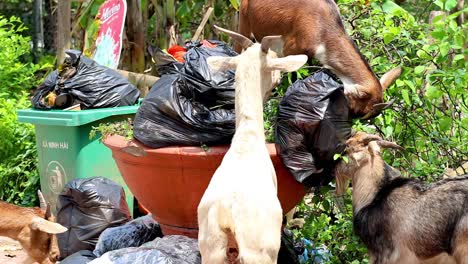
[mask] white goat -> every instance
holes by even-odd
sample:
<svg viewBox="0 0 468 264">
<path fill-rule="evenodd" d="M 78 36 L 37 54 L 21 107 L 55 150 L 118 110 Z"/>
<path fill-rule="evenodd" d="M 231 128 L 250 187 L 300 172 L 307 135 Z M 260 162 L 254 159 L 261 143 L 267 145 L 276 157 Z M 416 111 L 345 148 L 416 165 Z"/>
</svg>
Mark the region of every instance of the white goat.
<svg viewBox="0 0 468 264">
<path fill-rule="evenodd" d="M 299 55 L 277 58 L 276 53 L 268 49 L 275 40 L 280 40 L 279 36 L 263 38 L 262 44 L 254 44 L 248 39 L 236 33 L 215 27 L 219 30 L 227 33 L 246 48 L 245 52 L 235 57 L 208 57 L 208 64 L 215 70 L 236 69 L 235 101 L 236 123 L 236 131 L 230 147 L 221 164 L 213 176 L 198 206 L 199 244 L 203 263 L 216 264 L 233 261 L 232 257 L 237 254 L 236 262 L 247 264 L 259 264 L 276 263 L 280 246 L 282 218 L 282 209 L 277 196 L 277 181 L 275 171 L 265 144 L 263 121 L 263 101 L 267 99 L 275 85 L 280 81 L 281 71 L 286 72 L 294 71 L 301 67 L 307 61 L 307 56 Z"/>
<path fill-rule="evenodd" d="M 10 204 L 0 201 L 0 235 L 5 236 L 18 241 L 30 257 L 24 263 L 33 263 L 36 261 L 42 264 L 48 264 L 55 263 L 59 256 L 59 250 L 55 234 L 67 231 L 67 229 L 61 225 L 54 222 L 55 220 L 51 213 L 49 205 L 45 201 L 40 191 L 39 196 L 41 208 L 25 208 Z"/>
</svg>

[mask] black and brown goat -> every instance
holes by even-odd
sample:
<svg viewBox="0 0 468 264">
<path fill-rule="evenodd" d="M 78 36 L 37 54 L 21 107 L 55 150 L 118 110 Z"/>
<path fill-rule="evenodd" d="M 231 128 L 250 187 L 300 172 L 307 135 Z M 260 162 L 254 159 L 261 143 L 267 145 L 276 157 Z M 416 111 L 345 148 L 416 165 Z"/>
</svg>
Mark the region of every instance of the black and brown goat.
<svg viewBox="0 0 468 264">
<path fill-rule="evenodd" d="M 348 140 L 346 153 L 349 159 L 349 163 L 341 162 L 336 168 L 337 186 L 338 192 L 343 192 L 346 187 L 345 179 L 351 179 L 353 187 L 353 223 L 355 232 L 368 248 L 370 257 L 372 263 L 422 263 L 443 253 L 447 258 L 441 259 L 439 263 L 447 263 L 454 261 L 459 264 L 468 264 L 468 175 L 442 180 L 432 184 L 424 184 L 415 179 L 404 178 L 394 169 L 385 163 L 381 156 L 381 148 L 402 148 L 395 143 L 383 140 L 378 136 L 359 132 Z"/>
</svg>

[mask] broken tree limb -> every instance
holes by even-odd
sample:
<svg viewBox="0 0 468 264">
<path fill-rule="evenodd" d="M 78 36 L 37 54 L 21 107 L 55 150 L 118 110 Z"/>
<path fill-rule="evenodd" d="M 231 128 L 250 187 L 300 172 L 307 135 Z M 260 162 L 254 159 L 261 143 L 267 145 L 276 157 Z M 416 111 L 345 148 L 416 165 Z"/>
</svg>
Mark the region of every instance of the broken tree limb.
<svg viewBox="0 0 468 264">
<path fill-rule="evenodd" d="M 212 8 L 214 7 L 209 7 L 202 20 L 194 35 L 191 40 L 192 42 L 198 40 L 202 31 L 210 16 L 214 9 Z"/>
<path fill-rule="evenodd" d="M 146 95 L 153 84 L 160 78 L 155 76 L 144 74 L 131 72 L 123 70 L 117 70 L 118 73 L 127 79 L 140 90 L 141 94 L 141 97 L 147 96 Z"/>
</svg>

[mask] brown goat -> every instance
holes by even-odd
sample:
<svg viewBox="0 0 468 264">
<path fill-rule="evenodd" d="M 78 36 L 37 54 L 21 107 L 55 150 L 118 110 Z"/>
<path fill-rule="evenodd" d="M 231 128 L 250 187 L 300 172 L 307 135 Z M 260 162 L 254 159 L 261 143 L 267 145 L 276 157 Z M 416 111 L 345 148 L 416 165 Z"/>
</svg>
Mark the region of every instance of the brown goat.
<svg viewBox="0 0 468 264">
<path fill-rule="evenodd" d="M 242 0 L 239 15 L 239 32 L 247 37 L 254 36 L 257 40 L 269 35 L 282 35 L 284 43 L 283 55 L 306 54 L 310 58 L 317 58 L 325 67 L 330 69 L 342 80 L 347 98 L 354 116 L 366 119 L 375 116 L 392 103 L 383 103 L 383 92 L 401 73 L 401 68 L 395 68 L 385 74 L 379 81 L 351 38 L 347 34 L 343 25 L 338 8 L 333 0 Z M 238 44 L 235 51 L 240 52 L 241 48 Z"/>
<path fill-rule="evenodd" d="M 447 263 L 454 260 L 459 264 L 468 264 L 468 176 L 447 179 L 428 185 L 422 183 L 416 179 L 402 178 L 400 173 L 385 163 L 381 156 L 381 148 L 402 148 L 392 142 L 386 141 L 377 136 L 360 132 L 348 140 L 346 153 L 350 163 L 340 162 L 336 168 L 337 186 L 338 193 L 342 193 L 346 186 L 344 179 L 351 179 L 353 188 L 353 216 L 354 231 L 368 247 L 371 263 L 424 263 L 432 258 L 445 254 L 440 263 Z"/>
<path fill-rule="evenodd" d="M 64 232 L 68 229 L 54 222 L 55 220 L 50 211 L 50 206 L 46 204 L 41 193 L 39 193 L 41 204 L 41 208 L 27 208 L 14 205 L 0 201 L 0 235 L 5 236 L 18 241 L 29 256 L 25 263 L 31 263 L 38 262 L 41 264 L 48 264 L 55 263 L 60 255 L 56 237 L 55 234 Z"/>
</svg>

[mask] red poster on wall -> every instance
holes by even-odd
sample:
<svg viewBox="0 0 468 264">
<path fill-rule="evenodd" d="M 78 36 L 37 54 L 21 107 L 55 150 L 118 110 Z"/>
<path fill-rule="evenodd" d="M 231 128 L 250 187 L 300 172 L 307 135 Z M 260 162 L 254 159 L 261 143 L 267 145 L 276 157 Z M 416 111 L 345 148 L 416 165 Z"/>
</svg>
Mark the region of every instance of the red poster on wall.
<svg viewBox="0 0 468 264">
<path fill-rule="evenodd" d="M 100 20 L 100 26 L 98 36 L 96 40 L 96 48 L 93 59 L 102 65 L 114 69 L 116 69 L 119 63 L 122 45 L 122 36 L 125 23 L 125 19 L 127 7 L 125 0 L 106 0 L 101 6 L 96 18 Z"/>
</svg>

